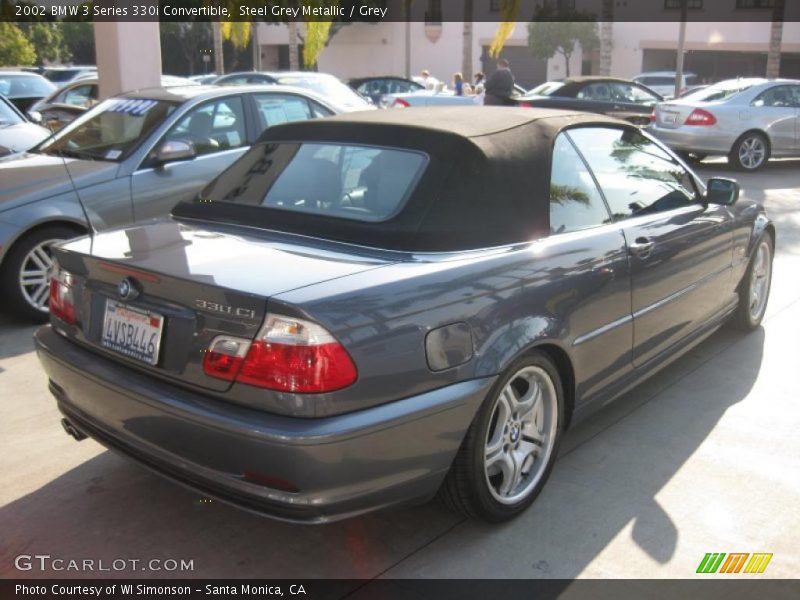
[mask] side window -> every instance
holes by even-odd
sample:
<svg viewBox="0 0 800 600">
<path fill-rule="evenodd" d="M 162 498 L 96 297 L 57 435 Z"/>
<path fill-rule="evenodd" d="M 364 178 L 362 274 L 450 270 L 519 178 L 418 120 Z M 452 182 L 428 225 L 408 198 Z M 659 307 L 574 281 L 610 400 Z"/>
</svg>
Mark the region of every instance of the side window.
<svg viewBox="0 0 800 600">
<path fill-rule="evenodd" d="M 615 101 L 648 106 L 652 106 L 658 102 L 658 98 L 651 93 L 635 85 L 623 83 L 618 83 L 613 86 L 613 92 L 612 96 Z"/>
<path fill-rule="evenodd" d="M 752 103 L 753 107 L 775 107 L 782 108 L 799 106 L 800 95 L 797 90 L 800 90 L 800 86 L 776 86 L 762 92 Z"/>
<path fill-rule="evenodd" d="M 192 110 L 179 121 L 166 135 L 166 140 L 183 140 L 192 142 L 198 155 L 202 155 L 240 147 L 246 143 L 245 125 L 242 98 L 237 96 L 206 103 Z"/>
<path fill-rule="evenodd" d="M 553 152 L 550 186 L 550 230 L 552 234 L 575 231 L 600 225 L 610 220 L 606 207 L 591 175 L 566 134 L 561 133 L 556 140 Z"/>
<path fill-rule="evenodd" d="M 601 101 L 612 101 L 612 95 L 610 87 L 607 83 L 598 82 L 586 85 L 576 96 L 577 98 Z"/>
<path fill-rule="evenodd" d="M 284 123 L 309 119 L 313 117 L 311 109 L 306 99 L 300 96 L 290 94 L 270 93 L 253 94 L 258 116 L 260 120 L 259 127 L 261 131 L 272 126 Z"/>
<path fill-rule="evenodd" d="M 631 129 L 596 127 L 570 130 L 569 134 L 587 161 L 598 181 L 615 220 L 672 210 L 695 204 L 697 194 L 691 175 L 656 144 L 637 130 Z"/>
<path fill-rule="evenodd" d="M 93 86 L 89 85 L 84 85 L 73 88 L 65 92 L 61 101 L 64 104 L 81 107 L 88 107 L 92 105 L 91 99 Z"/>
<path fill-rule="evenodd" d="M 334 115 L 333 111 L 313 101 L 309 101 L 313 118 L 321 118 Z"/>
</svg>

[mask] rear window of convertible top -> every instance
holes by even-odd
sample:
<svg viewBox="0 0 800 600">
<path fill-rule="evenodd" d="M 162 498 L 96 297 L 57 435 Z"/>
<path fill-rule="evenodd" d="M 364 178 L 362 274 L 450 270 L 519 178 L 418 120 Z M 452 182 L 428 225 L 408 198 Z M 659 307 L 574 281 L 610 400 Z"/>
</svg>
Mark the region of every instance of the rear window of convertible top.
<svg viewBox="0 0 800 600">
<path fill-rule="evenodd" d="M 384 221 L 397 214 L 414 188 L 427 162 L 427 155 L 414 151 L 368 146 L 327 143 L 284 143 L 259 143 L 220 176 L 206 191 L 205 201 L 254 205 L 272 209 L 372 222 Z"/>
</svg>

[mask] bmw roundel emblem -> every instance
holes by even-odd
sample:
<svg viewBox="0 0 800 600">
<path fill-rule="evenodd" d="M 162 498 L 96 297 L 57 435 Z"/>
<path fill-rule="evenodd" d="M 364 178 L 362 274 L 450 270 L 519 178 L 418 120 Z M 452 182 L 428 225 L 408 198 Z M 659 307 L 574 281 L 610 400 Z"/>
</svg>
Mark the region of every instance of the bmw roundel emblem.
<svg viewBox="0 0 800 600">
<path fill-rule="evenodd" d="M 131 300 L 135 299 L 138 295 L 138 290 L 134 282 L 131 278 L 127 277 L 119 282 L 117 291 L 119 296 L 122 300 Z"/>
</svg>

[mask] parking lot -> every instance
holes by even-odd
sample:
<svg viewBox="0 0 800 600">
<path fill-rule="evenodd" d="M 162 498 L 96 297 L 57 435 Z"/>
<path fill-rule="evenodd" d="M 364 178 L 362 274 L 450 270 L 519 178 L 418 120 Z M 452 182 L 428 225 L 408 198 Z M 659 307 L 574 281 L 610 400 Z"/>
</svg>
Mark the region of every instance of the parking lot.
<svg viewBox="0 0 800 600">
<path fill-rule="evenodd" d="M 383 512 L 326 526 L 300 526 L 276 522 L 207 500 L 145 471 L 88 440 L 78 444 L 64 433 L 45 377 L 32 350 L 32 327 L 0 316 L 0 465 L 6 485 L 0 491 L 1 567 L 3 577 L 84 577 L 90 574 L 72 571 L 17 571 L 13 559 L 20 554 L 96 559 L 193 560 L 193 571 L 168 573 L 175 577 L 490 578 L 556 578 L 591 577 L 690 578 L 706 552 L 766 552 L 775 555 L 762 577 L 795 578 L 800 567 L 797 539 L 800 528 L 800 406 L 795 378 L 800 364 L 800 206 L 800 160 L 774 161 L 757 174 L 737 175 L 745 196 L 763 203 L 778 227 L 772 294 L 763 327 L 748 336 L 725 328 L 655 377 L 568 433 L 552 478 L 531 510 L 508 524 L 492 526 L 458 517 L 435 504 Z M 711 161 L 698 168 L 702 176 L 731 175 L 723 161 Z M 125 569 L 101 574 L 120 577 L 155 577 L 158 573 Z"/>
</svg>

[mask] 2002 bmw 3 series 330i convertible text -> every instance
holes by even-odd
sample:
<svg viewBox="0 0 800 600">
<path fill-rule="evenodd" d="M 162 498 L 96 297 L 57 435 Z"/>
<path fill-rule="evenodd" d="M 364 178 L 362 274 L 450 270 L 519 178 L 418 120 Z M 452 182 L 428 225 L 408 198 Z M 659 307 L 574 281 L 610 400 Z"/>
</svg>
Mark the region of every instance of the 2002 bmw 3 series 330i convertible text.
<svg viewBox="0 0 800 600">
<path fill-rule="evenodd" d="M 741 199 L 732 180 L 711 179 L 706 187 L 666 148 L 629 123 L 596 115 L 521 108 L 452 107 L 364 113 L 274 127 L 191 202 L 178 203 L 169 219 L 99 234 L 58 245 L 50 298 L 51 322 L 36 333 L 37 348 L 69 433 L 79 439 L 89 436 L 163 475 L 210 496 L 280 519 L 318 523 L 396 504 L 423 501 L 437 494 L 452 508 L 495 522 L 514 517 L 532 502 L 545 484 L 566 427 L 656 371 L 730 319 L 746 330 L 757 327 L 765 315 L 776 231 L 759 205 Z"/>
</svg>

